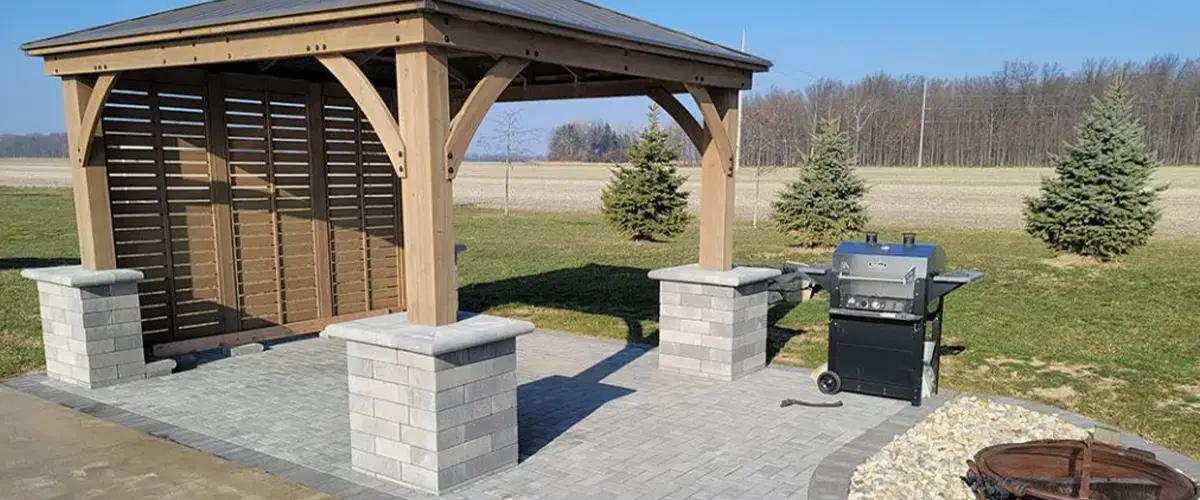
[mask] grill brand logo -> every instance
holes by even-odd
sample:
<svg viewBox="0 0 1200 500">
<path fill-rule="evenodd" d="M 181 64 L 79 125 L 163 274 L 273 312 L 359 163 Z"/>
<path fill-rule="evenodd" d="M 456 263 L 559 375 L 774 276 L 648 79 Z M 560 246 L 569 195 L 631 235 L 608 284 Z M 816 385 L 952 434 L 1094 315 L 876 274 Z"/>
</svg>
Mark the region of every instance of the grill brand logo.
<svg viewBox="0 0 1200 500">
<path fill-rule="evenodd" d="M 888 266 L 887 262 L 882 260 L 876 261 L 871 261 L 867 264 L 869 268 L 876 269 L 886 269 Z"/>
</svg>

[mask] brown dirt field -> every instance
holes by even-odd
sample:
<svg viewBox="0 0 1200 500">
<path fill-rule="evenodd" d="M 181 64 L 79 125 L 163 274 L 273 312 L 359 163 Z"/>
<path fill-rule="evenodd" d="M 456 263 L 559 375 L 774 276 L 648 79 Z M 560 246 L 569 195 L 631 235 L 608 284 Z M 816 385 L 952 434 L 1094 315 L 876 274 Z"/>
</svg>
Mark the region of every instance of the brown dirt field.
<svg viewBox="0 0 1200 500">
<path fill-rule="evenodd" d="M 866 199 L 874 221 L 890 226 L 984 228 L 1022 228 L 1021 206 L 1023 197 L 1036 193 L 1040 178 L 1051 171 L 1044 168 L 860 167 L 859 171 L 872 187 Z M 608 166 L 592 164 L 520 164 L 512 170 L 510 207 L 517 210 L 588 212 L 600 210 L 599 194 L 609 178 Z M 1200 235 L 1200 167 L 1164 167 L 1156 178 L 1171 185 L 1163 197 L 1164 214 L 1160 229 L 1163 233 Z M 455 197 L 458 204 L 498 208 L 503 206 L 504 165 L 495 163 L 466 163 L 455 183 Z M 19 160 L 0 160 L 0 185 L 39 186 L 70 186 L 69 172 L 63 160 Z M 771 200 L 795 175 L 794 171 L 776 169 L 761 177 L 758 201 L 760 223 L 769 218 Z M 737 215 L 745 220 L 753 218 L 755 194 L 755 170 L 747 167 L 737 175 Z M 697 168 L 685 168 L 681 171 L 690 178 L 685 188 L 693 193 L 692 208 L 698 208 L 699 177 Z"/>
</svg>

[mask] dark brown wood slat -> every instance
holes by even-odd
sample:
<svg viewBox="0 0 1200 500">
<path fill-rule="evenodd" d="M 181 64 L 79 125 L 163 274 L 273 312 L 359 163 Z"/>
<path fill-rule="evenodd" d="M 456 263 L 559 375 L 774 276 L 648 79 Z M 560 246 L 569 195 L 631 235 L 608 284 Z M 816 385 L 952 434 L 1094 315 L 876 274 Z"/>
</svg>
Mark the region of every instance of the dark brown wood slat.
<svg viewBox="0 0 1200 500">
<path fill-rule="evenodd" d="M 105 103 L 112 104 L 121 104 L 126 105 L 149 106 L 149 97 L 144 94 L 136 94 L 124 92 L 133 89 L 123 88 L 116 88 L 109 96 Z M 118 86 L 122 85 L 118 82 Z"/>
<path fill-rule="evenodd" d="M 149 122 L 151 114 L 149 106 L 131 107 L 106 105 L 101 112 L 102 118 L 111 118 L 120 119 L 120 121 L 131 120 L 135 120 L 139 122 Z"/>
<path fill-rule="evenodd" d="M 188 314 L 213 311 L 221 312 L 223 309 L 220 304 L 207 301 L 196 301 L 190 302 L 179 303 L 174 306 L 178 314 Z"/>
<path fill-rule="evenodd" d="M 190 289 L 201 290 L 214 289 L 218 288 L 218 278 L 214 275 L 193 275 L 184 277 L 175 276 L 174 281 L 176 289 Z"/>
<path fill-rule="evenodd" d="M 152 215 L 144 215 L 115 217 L 113 219 L 113 226 L 115 230 L 124 229 L 158 228 L 161 227 L 161 219 Z"/>
<path fill-rule="evenodd" d="M 214 301 L 219 300 L 219 292 L 215 289 L 196 289 L 192 290 L 177 290 L 174 294 L 174 303 L 185 301 L 202 300 Z"/>
<path fill-rule="evenodd" d="M 275 318 L 253 317 L 246 317 L 241 322 L 241 329 L 245 330 L 272 327 L 277 325 Z"/>
<path fill-rule="evenodd" d="M 178 330 L 174 336 L 176 341 L 196 339 L 225 333 L 225 327 L 220 324 L 207 325 L 196 327 L 185 327 Z"/>
<path fill-rule="evenodd" d="M 205 311 L 182 313 L 178 312 L 178 307 L 177 305 L 176 326 L 177 332 L 182 332 L 188 329 L 198 326 L 216 324 L 219 328 L 222 316 L 220 309 L 213 309 Z M 220 333 L 219 329 L 216 333 Z"/>
</svg>

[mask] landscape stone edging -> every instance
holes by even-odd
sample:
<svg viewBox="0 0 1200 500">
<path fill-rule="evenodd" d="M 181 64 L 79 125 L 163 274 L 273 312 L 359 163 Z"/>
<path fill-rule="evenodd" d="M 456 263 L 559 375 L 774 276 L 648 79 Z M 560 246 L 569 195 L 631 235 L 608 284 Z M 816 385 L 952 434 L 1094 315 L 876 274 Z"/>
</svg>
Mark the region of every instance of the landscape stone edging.
<svg viewBox="0 0 1200 500">
<path fill-rule="evenodd" d="M 1066 422 L 1087 430 L 1094 429 L 1098 421 L 1069 411 L 1035 402 L 1008 397 L 982 394 L 960 393 L 950 390 L 944 390 L 936 396 L 926 400 L 927 404 L 920 407 L 907 407 L 874 428 L 869 430 L 824 458 L 814 472 L 808 491 L 808 500 L 844 500 L 848 498 L 850 482 L 854 471 L 862 463 L 941 406 L 958 396 L 973 396 L 1046 414 L 1054 415 Z M 1140 449 L 1154 453 L 1159 460 L 1193 479 L 1200 478 L 1200 463 L 1179 453 L 1148 441 L 1128 431 L 1120 430 L 1120 445 Z"/>
<path fill-rule="evenodd" d="M 854 471 L 860 464 L 898 436 L 914 426 L 931 413 L 958 395 L 954 390 L 941 390 L 936 396 L 925 398 L 923 405 L 919 407 L 907 406 L 875 427 L 865 432 L 824 458 L 814 472 L 809 486 L 807 499 L 812 500 L 846 500 L 848 496 L 850 481 Z"/>
<path fill-rule="evenodd" d="M 0 381 L 0 385 L 55 403 L 67 408 L 211 455 L 247 466 L 344 500 L 405 500 L 405 498 L 372 488 L 280 458 L 240 446 L 218 438 L 180 427 L 49 386 L 42 382 L 50 380 L 43 375 L 30 375 L 24 377 Z"/>
</svg>

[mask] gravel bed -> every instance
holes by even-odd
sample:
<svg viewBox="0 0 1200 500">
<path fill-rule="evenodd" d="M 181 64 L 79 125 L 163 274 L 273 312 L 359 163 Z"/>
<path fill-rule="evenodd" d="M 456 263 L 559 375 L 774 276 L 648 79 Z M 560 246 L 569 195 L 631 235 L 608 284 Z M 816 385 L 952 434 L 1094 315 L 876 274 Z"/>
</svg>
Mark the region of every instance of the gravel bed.
<svg viewBox="0 0 1200 500">
<path fill-rule="evenodd" d="M 1088 432 L 1053 415 L 1044 414 L 1018 407 L 974 397 L 961 397 L 949 402 L 929 415 L 924 420 L 895 439 L 858 467 L 852 476 L 849 500 L 898 499 L 950 499 L 973 500 L 974 496 L 959 478 L 966 472 L 966 461 L 981 449 L 997 444 L 1045 439 L 1083 439 Z"/>
</svg>

